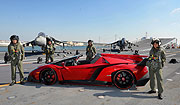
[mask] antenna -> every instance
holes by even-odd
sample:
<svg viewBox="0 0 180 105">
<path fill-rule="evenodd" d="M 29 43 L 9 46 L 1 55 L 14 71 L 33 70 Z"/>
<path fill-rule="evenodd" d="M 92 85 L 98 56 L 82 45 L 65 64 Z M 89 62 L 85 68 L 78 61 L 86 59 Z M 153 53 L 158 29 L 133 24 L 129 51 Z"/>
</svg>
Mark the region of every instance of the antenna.
<svg viewBox="0 0 180 105">
<path fill-rule="evenodd" d="M 115 34 L 115 42 L 117 39 L 117 34 Z"/>
<path fill-rule="evenodd" d="M 99 37 L 99 44 L 100 42 L 100 35 Z"/>
<path fill-rule="evenodd" d="M 147 33 L 146 31 L 146 36 L 145 36 L 147 39 Z"/>
</svg>

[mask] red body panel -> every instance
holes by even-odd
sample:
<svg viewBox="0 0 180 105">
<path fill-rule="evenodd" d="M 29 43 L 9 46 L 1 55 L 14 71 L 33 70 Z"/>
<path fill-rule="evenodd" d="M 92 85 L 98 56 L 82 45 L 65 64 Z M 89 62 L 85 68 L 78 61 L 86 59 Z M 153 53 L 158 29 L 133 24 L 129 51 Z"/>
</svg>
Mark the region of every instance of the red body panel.
<svg viewBox="0 0 180 105">
<path fill-rule="evenodd" d="M 138 80 L 144 76 L 144 75 L 148 73 L 148 71 L 146 67 L 142 67 L 131 64 L 119 64 L 119 65 L 108 67 L 103 70 L 100 74 L 97 79 L 99 81 L 103 81 L 112 82 L 112 80 L 111 76 L 112 72 L 114 72 L 120 70 L 127 70 L 131 71 L 134 75 L 136 79 L 137 80 Z"/>
<path fill-rule="evenodd" d="M 135 63 L 140 62 L 141 61 L 143 57 L 147 57 L 149 56 L 141 55 L 127 55 L 113 54 L 100 54 L 105 57 L 118 58 L 123 60 L 132 61 Z"/>
<path fill-rule="evenodd" d="M 65 69 L 65 68 L 61 70 L 64 78 L 64 80 L 89 80 L 92 75 L 96 69 L 104 65 L 109 65 L 105 63 L 97 63 L 95 64 L 90 64 L 75 66 L 69 66 L 68 69 Z"/>
<path fill-rule="evenodd" d="M 59 81 L 68 80 L 89 80 L 95 72 L 97 69 L 101 70 L 100 72 L 95 79 L 98 81 L 101 81 L 112 82 L 112 73 L 121 70 L 128 70 L 132 72 L 136 80 L 140 80 L 143 76 L 147 74 L 148 72 L 147 68 L 144 66 L 137 66 L 136 62 L 137 63 L 141 61 L 142 61 L 142 57 L 146 57 L 148 56 L 132 55 L 127 55 L 109 54 L 101 54 L 101 57 L 93 64 L 85 64 L 81 65 L 71 66 L 64 67 L 52 64 L 42 66 L 31 72 L 29 75 L 33 77 L 34 79 L 39 80 L 39 76 L 40 72 L 46 68 L 50 68 L 54 70 L 56 73 Z"/>
</svg>

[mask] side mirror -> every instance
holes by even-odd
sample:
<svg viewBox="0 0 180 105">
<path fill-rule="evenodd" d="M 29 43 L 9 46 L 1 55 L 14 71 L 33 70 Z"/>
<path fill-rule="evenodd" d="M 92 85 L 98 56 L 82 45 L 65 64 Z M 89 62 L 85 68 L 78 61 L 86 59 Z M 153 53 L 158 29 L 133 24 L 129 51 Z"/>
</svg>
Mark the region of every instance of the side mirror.
<svg viewBox="0 0 180 105">
<path fill-rule="evenodd" d="M 63 61 L 61 64 L 64 69 L 69 70 L 69 68 L 65 66 L 65 63 Z"/>
<path fill-rule="evenodd" d="M 65 67 L 65 63 L 63 62 L 61 63 L 62 67 Z"/>
</svg>

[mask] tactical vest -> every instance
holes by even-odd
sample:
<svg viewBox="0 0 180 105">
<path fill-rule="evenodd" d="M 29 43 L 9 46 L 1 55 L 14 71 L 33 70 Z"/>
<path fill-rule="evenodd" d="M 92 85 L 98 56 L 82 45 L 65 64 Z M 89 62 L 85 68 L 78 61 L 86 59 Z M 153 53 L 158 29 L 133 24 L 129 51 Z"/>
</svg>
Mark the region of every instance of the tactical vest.
<svg viewBox="0 0 180 105">
<path fill-rule="evenodd" d="M 19 44 L 21 43 L 16 43 L 18 44 L 11 44 L 8 46 L 9 54 L 11 60 L 18 60 L 22 59 L 22 50 L 21 52 L 22 48 L 20 47 L 23 47 Z"/>
<path fill-rule="evenodd" d="M 147 66 L 153 69 L 161 69 L 163 64 L 162 65 L 163 61 L 162 63 L 162 57 L 161 56 L 162 50 L 161 49 L 157 49 L 157 50 L 153 48 L 150 50 L 150 55 L 148 59 Z"/>
<path fill-rule="evenodd" d="M 89 56 L 93 56 L 97 53 L 93 50 L 95 50 L 94 46 L 90 46 L 88 45 L 86 49 L 86 55 Z"/>
<path fill-rule="evenodd" d="M 46 54 L 54 54 L 54 46 L 52 45 L 47 45 L 46 48 L 46 52 L 45 50 Z"/>
</svg>

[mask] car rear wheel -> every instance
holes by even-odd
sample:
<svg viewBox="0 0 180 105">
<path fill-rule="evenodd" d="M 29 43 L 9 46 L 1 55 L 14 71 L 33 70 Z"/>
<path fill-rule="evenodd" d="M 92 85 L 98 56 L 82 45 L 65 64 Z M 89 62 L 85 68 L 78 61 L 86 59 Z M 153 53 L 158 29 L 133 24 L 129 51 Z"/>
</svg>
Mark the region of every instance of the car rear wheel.
<svg viewBox="0 0 180 105">
<path fill-rule="evenodd" d="M 48 68 L 44 70 L 43 70 L 40 75 L 41 82 L 45 84 L 46 85 L 52 85 L 56 83 L 57 81 L 57 77 L 56 73 L 53 69 L 49 68 Z"/>
<path fill-rule="evenodd" d="M 127 89 L 131 88 L 134 83 L 134 77 L 132 73 L 130 71 L 126 70 L 121 70 L 117 72 L 116 72 L 113 77 L 113 82 L 116 87 L 122 89 Z"/>
</svg>

